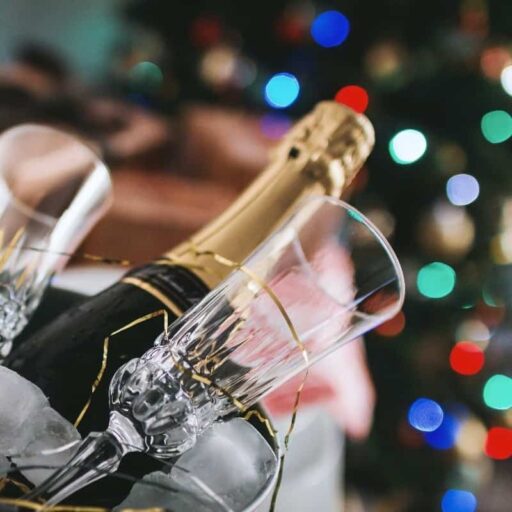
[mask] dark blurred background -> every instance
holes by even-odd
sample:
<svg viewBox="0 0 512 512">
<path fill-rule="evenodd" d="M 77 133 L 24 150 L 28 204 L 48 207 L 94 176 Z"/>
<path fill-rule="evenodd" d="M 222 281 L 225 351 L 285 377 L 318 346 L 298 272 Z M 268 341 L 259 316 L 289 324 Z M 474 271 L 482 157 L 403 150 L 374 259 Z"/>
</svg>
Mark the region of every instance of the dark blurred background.
<svg viewBox="0 0 512 512">
<path fill-rule="evenodd" d="M 21 122 L 47 122 L 81 134 L 100 151 L 114 172 L 115 205 L 85 244 L 89 252 L 141 261 L 155 256 L 193 232 L 228 205 L 265 164 L 269 148 L 297 118 L 323 99 L 335 99 L 367 114 L 376 127 L 377 147 L 352 188 L 350 201 L 365 212 L 391 240 L 405 269 L 409 296 L 402 313 L 367 337 L 368 362 L 378 395 L 374 423 L 368 440 L 348 445 L 346 475 L 347 511 L 387 511 L 502 512 L 510 510 L 512 465 L 512 268 L 512 195 L 511 154 L 512 116 L 512 2 L 508 0 L 310 0 L 276 0 L 272 2 L 133 0 L 44 1 L 19 0 L 0 3 L 0 130 Z"/>
</svg>

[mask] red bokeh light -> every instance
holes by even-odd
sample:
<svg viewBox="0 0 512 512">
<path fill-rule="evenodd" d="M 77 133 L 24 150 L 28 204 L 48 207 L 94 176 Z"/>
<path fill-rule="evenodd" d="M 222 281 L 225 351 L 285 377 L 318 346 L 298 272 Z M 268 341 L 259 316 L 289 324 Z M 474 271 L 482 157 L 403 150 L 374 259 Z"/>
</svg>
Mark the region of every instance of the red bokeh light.
<svg viewBox="0 0 512 512">
<path fill-rule="evenodd" d="M 456 372 L 462 375 L 476 375 L 482 368 L 485 361 L 485 356 L 481 348 L 474 343 L 467 341 L 463 341 L 457 343 L 452 349 L 450 355 L 450 367 Z"/>
<path fill-rule="evenodd" d="M 488 431 L 485 447 L 485 452 L 490 458 L 498 460 L 504 460 L 512 457 L 512 429 L 500 427 L 493 427 Z"/>
<path fill-rule="evenodd" d="M 405 326 L 405 314 L 401 311 L 392 318 L 386 322 L 380 325 L 375 331 L 380 335 L 386 337 L 392 337 L 396 336 L 402 332 Z"/>
<path fill-rule="evenodd" d="M 283 17 L 277 21 L 276 26 L 276 31 L 280 39 L 288 43 L 295 44 L 299 43 L 303 41 L 307 32 L 306 29 L 306 25 L 300 19 L 293 17 L 289 16 Z"/>
<path fill-rule="evenodd" d="M 222 34 L 222 28 L 219 19 L 215 17 L 200 17 L 193 21 L 190 30 L 190 36 L 193 43 L 197 46 L 204 47 L 211 46 L 219 42 Z"/>
<path fill-rule="evenodd" d="M 369 96 L 365 89 L 359 86 L 354 85 L 350 85 L 341 88 L 335 95 L 335 101 L 348 106 L 358 113 L 363 113 L 367 109 L 369 101 Z"/>
<path fill-rule="evenodd" d="M 505 47 L 495 46 L 497 47 L 491 47 L 484 50 L 481 55 L 481 67 L 484 75 L 491 79 L 498 80 L 503 69 L 512 62 L 512 58 L 507 48 Z"/>
</svg>

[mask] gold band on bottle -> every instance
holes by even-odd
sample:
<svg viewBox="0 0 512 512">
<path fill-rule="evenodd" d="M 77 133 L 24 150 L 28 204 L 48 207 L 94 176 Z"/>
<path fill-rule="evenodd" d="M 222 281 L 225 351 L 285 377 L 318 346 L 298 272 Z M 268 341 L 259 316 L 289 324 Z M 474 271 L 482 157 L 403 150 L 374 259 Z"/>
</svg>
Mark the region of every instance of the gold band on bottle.
<svg viewBox="0 0 512 512">
<path fill-rule="evenodd" d="M 150 284 L 138 278 L 134 277 L 126 277 L 121 280 L 122 284 L 123 283 L 132 285 L 148 293 L 158 300 L 170 311 L 176 316 L 180 316 L 183 314 L 183 310 L 178 306 L 175 303 L 156 288 Z"/>
</svg>

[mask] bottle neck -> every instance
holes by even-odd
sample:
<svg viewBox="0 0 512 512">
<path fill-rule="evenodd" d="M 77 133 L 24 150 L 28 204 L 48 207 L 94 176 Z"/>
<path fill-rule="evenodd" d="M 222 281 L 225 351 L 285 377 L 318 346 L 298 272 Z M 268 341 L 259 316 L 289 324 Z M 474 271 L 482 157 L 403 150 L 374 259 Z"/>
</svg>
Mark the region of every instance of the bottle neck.
<svg viewBox="0 0 512 512">
<path fill-rule="evenodd" d="M 314 195 L 330 195 L 339 197 L 370 153 L 373 143 L 373 131 L 368 119 L 334 102 L 324 102 L 319 104 L 313 112 L 301 120 L 289 133 L 274 151 L 273 159 L 266 169 L 227 211 L 187 241 L 164 256 L 183 262 L 212 289 L 233 269 L 217 262 L 211 256 L 212 252 L 237 263 L 244 261 L 275 229 L 288 216 L 293 208 L 306 197 Z"/>
<path fill-rule="evenodd" d="M 325 187 L 302 168 L 293 161 L 273 163 L 255 184 L 251 187 L 223 214 L 186 242 L 166 255 L 195 266 L 208 267 L 208 273 L 198 267 L 192 270 L 210 287 L 214 287 L 231 269 L 217 262 L 208 255 L 197 255 L 205 252 L 218 254 L 234 262 L 241 262 L 262 242 L 289 213 L 293 206 L 307 196 L 326 193 Z"/>
</svg>

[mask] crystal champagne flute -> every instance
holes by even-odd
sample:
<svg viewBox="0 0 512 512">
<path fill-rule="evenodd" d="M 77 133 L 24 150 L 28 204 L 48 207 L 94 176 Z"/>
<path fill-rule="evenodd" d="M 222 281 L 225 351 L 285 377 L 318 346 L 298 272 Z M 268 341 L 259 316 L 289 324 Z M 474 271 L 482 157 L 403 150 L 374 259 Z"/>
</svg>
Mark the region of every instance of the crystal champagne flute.
<svg viewBox="0 0 512 512">
<path fill-rule="evenodd" d="M 105 211 L 111 200 L 111 183 L 108 170 L 89 147 L 74 137 L 55 129 L 40 125 L 21 125 L 4 132 L 0 137 L 0 360 L 9 353 L 13 340 L 25 326 L 37 306 L 52 275 L 63 267 L 74 250 Z"/>
<path fill-rule="evenodd" d="M 245 411 L 268 393 L 321 358 L 395 315 L 401 307 L 404 296 L 404 279 L 399 263 L 389 244 L 375 226 L 359 212 L 342 201 L 325 197 L 316 197 L 303 203 L 275 233 L 269 238 L 241 265 L 199 303 L 171 325 L 141 357 L 131 360 L 117 371 L 110 385 L 111 410 L 109 427 L 104 433 L 91 433 L 83 442 L 70 462 L 27 496 L 33 499 L 49 495 L 48 505 L 56 504 L 109 471 L 115 471 L 124 455 L 133 451 L 141 451 L 162 459 L 170 459 L 191 448 L 201 434 L 218 419 L 237 412 Z M 222 257 L 204 253 L 196 256 L 206 266 L 209 258 Z"/>
</svg>

